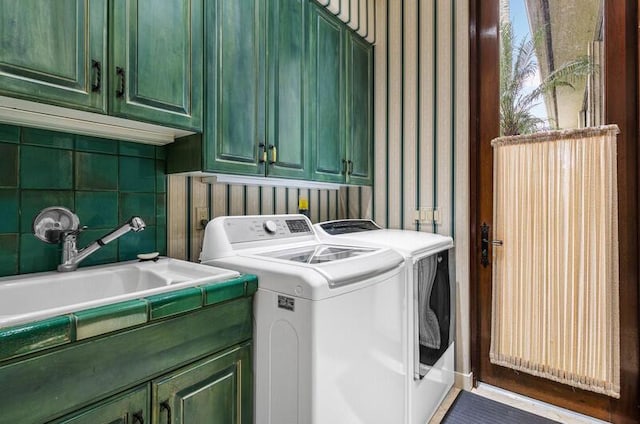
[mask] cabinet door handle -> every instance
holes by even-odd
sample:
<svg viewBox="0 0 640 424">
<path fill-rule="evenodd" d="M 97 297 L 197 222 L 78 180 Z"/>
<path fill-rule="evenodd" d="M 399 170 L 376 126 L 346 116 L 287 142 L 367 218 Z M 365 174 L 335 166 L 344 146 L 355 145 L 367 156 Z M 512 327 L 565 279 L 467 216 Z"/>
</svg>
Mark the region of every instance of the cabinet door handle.
<svg viewBox="0 0 640 424">
<path fill-rule="evenodd" d="M 172 413 L 171 408 L 169 404 L 168 399 L 167 401 L 163 401 L 160 405 L 160 412 L 165 411 L 167 412 L 167 424 L 171 424 Z"/>
<path fill-rule="evenodd" d="M 145 424 L 144 423 L 143 412 L 141 411 L 139 411 L 133 414 L 133 423 Z"/>
<path fill-rule="evenodd" d="M 264 143 L 260 142 L 258 146 L 259 146 L 260 151 L 258 152 L 259 156 L 259 163 L 263 163 L 267 162 L 267 153 L 266 146 Z"/>
<path fill-rule="evenodd" d="M 269 163 L 272 164 L 276 163 L 277 159 L 277 149 L 275 145 L 269 145 L 269 149 L 271 152 L 271 159 Z"/>
<path fill-rule="evenodd" d="M 116 91 L 116 97 L 120 98 L 124 97 L 125 91 L 125 71 L 124 69 L 120 67 L 116 67 L 116 74 L 118 78 L 119 82 L 119 87 Z"/>
<path fill-rule="evenodd" d="M 353 162 L 350 160 L 347 161 L 348 166 L 347 175 L 352 175 L 353 173 Z"/>
<path fill-rule="evenodd" d="M 342 161 L 342 165 L 341 174 L 344 175 L 347 173 L 348 168 L 347 161 L 343 159 Z"/>
<path fill-rule="evenodd" d="M 94 92 L 100 92 L 101 90 L 101 64 L 100 62 L 95 60 L 91 60 L 91 66 L 93 73 L 93 81 L 91 85 L 91 91 Z"/>
</svg>

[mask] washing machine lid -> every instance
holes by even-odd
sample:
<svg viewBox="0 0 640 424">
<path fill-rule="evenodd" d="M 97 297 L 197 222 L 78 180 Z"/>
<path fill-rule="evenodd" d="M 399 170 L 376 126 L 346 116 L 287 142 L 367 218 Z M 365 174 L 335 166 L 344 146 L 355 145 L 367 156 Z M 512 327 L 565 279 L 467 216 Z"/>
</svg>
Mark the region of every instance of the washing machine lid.
<svg viewBox="0 0 640 424">
<path fill-rule="evenodd" d="M 453 247 L 453 241 L 451 237 L 438 234 L 418 231 L 383 229 L 371 220 L 339 220 L 317 223 L 314 227 L 319 238 L 325 242 L 344 243 L 369 246 L 382 246 L 394 249 L 406 257 L 418 258 L 449 249 Z"/>
<path fill-rule="evenodd" d="M 309 246 L 302 248 L 289 248 L 281 250 L 267 252 L 260 254 L 263 256 L 296 262 L 310 264 L 317 264 L 331 262 L 355 257 L 367 253 L 375 251 L 371 248 L 340 246 L 319 244 Z"/>
</svg>

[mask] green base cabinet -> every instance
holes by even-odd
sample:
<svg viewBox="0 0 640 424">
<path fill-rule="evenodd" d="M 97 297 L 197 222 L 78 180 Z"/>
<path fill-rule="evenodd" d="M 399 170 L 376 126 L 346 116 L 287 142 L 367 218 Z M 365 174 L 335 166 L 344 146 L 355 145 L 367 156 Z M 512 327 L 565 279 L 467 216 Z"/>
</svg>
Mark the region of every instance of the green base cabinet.
<svg viewBox="0 0 640 424">
<path fill-rule="evenodd" d="M 203 40 L 203 0 L 74 0 L 43 1 L 39 0 L 0 0 L 0 95 L 144 121 L 190 130 L 202 129 Z"/>
<path fill-rule="evenodd" d="M 249 346 L 245 345 L 219 355 L 208 358 L 152 382 L 154 417 L 158 417 L 154 422 L 206 424 L 252 424 L 252 396 L 251 359 Z"/>
<path fill-rule="evenodd" d="M 107 0 L 58 0 L 54 1 L 28 0 L 0 0 L 0 95 L 29 99 L 96 112 L 106 113 L 107 21 Z"/>
<path fill-rule="evenodd" d="M 145 424 L 150 416 L 149 411 L 149 387 L 146 385 L 120 395 L 115 396 L 78 412 L 70 415 L 60 420 L 57 420 L 50 424 Z"/>
</svg>

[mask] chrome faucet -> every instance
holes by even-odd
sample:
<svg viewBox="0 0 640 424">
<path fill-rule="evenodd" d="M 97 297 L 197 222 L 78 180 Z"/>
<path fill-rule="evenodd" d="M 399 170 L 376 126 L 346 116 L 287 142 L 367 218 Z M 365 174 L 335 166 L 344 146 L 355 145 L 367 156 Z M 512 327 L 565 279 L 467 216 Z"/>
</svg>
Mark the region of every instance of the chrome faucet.
<svg viewBox="0 0 640 424">
<path fill-rule="evenodd" d="M 56 268 L 60 272 L 64 272 L 73 271 L 77 269 L 80 262 L 93 253 L 112 241 L 131 231 L 138 232 L 144 230 L 146 225 L 140 217 L 132 217 L 130 220 L 118 228 L 98 239 L 82 249 L 78 250 L 76 245 L 77 237 L 86 227 L 81 227 L 75 230 L 68 230 L 61 233 L 59 239 L 62 244 L 62 263 Z"/>
</svg>

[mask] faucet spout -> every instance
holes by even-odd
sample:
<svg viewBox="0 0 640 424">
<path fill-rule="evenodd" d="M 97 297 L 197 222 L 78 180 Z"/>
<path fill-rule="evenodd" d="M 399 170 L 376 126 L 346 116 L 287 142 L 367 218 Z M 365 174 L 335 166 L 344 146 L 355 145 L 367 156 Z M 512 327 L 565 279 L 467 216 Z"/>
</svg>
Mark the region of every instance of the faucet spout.
<svg viewBox="0 0 640 424">
<path fill-rule="evenodd" d="M 134 216 L 124 224 L 118 228 L 98 239 L 82 249 L 78 250 L 76 245 L 77 237 L 79 231 L 71 232 L 62 236 L 63 250 L 62 264 L 59 265 L 57 269 L 60 272 L 67 272 L 76 270 L 80 262 L 93 253 L 112 241 L 122 236 L 130 231 L 138 232 L 144 230 L 146 225 L 142 219 Z"/>
</svg>

